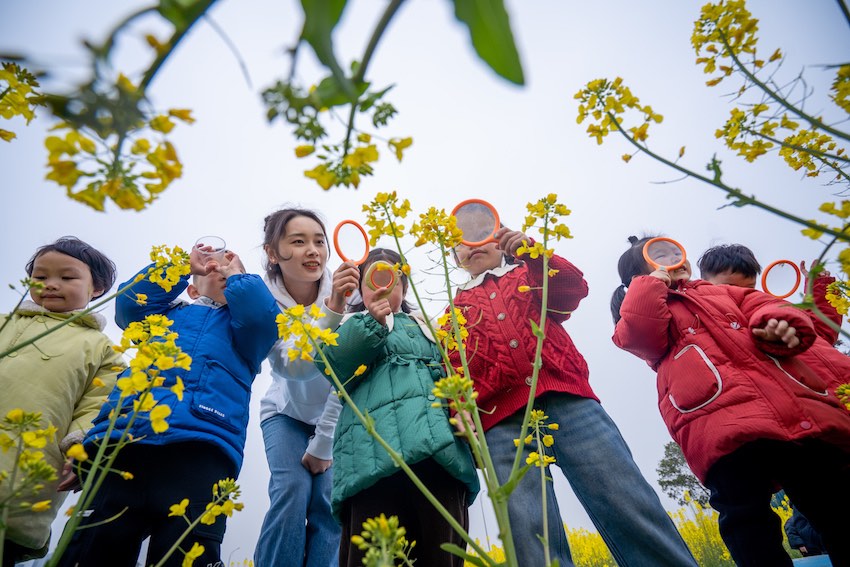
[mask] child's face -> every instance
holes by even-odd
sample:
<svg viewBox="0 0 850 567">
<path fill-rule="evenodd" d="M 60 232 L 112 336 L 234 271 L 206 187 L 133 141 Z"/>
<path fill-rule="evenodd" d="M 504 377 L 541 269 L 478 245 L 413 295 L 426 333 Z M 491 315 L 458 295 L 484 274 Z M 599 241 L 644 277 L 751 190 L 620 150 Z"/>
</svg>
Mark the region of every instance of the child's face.
<svg viewBox="0 0 850 567">
<path fill-rule="evenodd" d="M 678 246 L 666 241 L 660 241 L 652 244 L 650 246 L 649 256 L 659 265 L 664 266 L 671 266 L 679 263 L 682 259 L 682 251 Z"/>
<path fill-rule="evenodd" d="M 458 266 L 468 272 L 471 276 L 475 277 L 486 271 L 499 267 L 501 264 L 503 254 L 494 241 L 481 246 L 475 247 L 471 247 L 461 244 L 455 248 L 455 252 Z"/>
<path fill-rule="evenodd" d="M 679 268 L 668 272 L 671 278 L 672 283 L 681 282 L 687 282 L 691 277 L 691 267 L 690 262 L 686 260 L 684 264 Z"/>
<path fill-rule="evenodd" d="M 308 217 L 299 216 L 293 218 L 287 223 L 285 234 L 278 242 L 275 250 L 269 247 L 266 251 L 271 263 L 278 264 L 287 282 L 309 283 L 316 282 L 322 278 L 329 253 L 325 235 L 320 224 Z"/>
<path fill-rule="evenodd" d="M 49 251 L 35 258 L 31 278 L 44 284 L 44 288 L 40 290 L 31 289 L 30 294 L 35 303 L 52 312 L 66 312 L 83 309 L 88 305 L 94 295 L 100 295 L 104 290 L 95 290 L 90 268 L 83 262 L 71 256 L 55 251 Z"/>
<path fill-rule="evenodd" d="M 721 273 L 709 277 L 705 279 L 713 284 L 720 285 L 730 285 L 748 288 L 756 288 L 756 276 L 746 276 L 740 273 L 727 270 Z"/>
<path fill-rule="evenodd" d="M 189 292 L 190 297 L 194 299 L 200 296 L 205 296 L 220 304 L 226 304 L 227 302 L 224 292 L 226 285 L 226 277 L 222 274 L 215 271 L 203 276 L 193 276 L 193 282 Z"/>
<path fill-rule="evenodd" d="M 384 289 L 374 290 L 364 282 L 359 289 L 364 303 L 367 307 L 376 301 L 383 299 L 388 300 L 393 313 L 399 313 L 405 292 L 403 283 L 400 280 L 392 289 L 388 296 Z"/>
</svg>

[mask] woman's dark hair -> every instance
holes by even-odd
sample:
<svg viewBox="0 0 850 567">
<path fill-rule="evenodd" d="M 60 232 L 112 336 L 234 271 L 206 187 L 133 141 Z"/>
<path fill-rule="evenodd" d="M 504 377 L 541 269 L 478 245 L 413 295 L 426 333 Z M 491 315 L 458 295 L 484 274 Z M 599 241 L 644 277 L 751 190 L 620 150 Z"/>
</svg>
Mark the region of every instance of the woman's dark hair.
<svg viewBox="0 0 850 567">
<path fill-rule="evenodd" d="M 751 250 L 747 247 L 739 244 L 726 244 L 713 247 L 705 251 L 697 262 L 702 279 L 707 279 L 725 272 L 737 273 L 743 276 L 755 278 L 761 273 L 762 269 Z"/>
<path fill-rule="evenodd" d="M 285 208 L 272 213 L 264 218 L 264 234 L 263 247 L 267 250 L 270 248 L 276 251 L 279 241 L 285 236 L 287 224 L 293 219 L 297 217 L 306 217 L 314 221 L 319 224 L 327 242 L 327 231 L 323 221 L 319 215 L 313 211 L 307 209 L 295 208 Z M 283 282 L 283 274 L 278 264 L 269 262 L 267 253 L 266 257 L 263 262 L 266 273 L 270 280 Z M 328 256 L 330 257 L 330 247 L 328 246 L 329 252 Z"/>
<path fill-rule="evenodd" d="M 634 236 L 630 236 L 628 240 L 632 246 L 622 254 L 618 262 L 618 271 L 621 281 L 621 285 L 616 288 L 612 295 L 610 308 L 615 325 L 620 319 L 620 308 L 625 297 L 626 289 L 629 285 L 633 277 L 640 275 L 645 275 L 650 273 L 650 269 L 643 255 L 643 248 L 645 243 L 656 236 L 645 236 L 641 238 Z"/>
<path fill-rule="evenodd" d="M 384 261 L 393 265 L 401 263 L 401 257 L 397 252 L 389 249 L 381 248 L 375 248 L 370 251 L 364 263 L 359 266 L 360 273 L 358 285 L 358 289 L 362 289 L 363 281 L 365 274 L 370 266 L 378 261 Z M 409 282 L 408 276 L 402 272 L 401 275 L 401 281 L 403 293 L 401 309 L 404 313 L 410 313 L 413 309 L 410 303 L 404 297 L 407 293 Z M 351 313 L 363 311 L 367 309 L 362 299 L 359 302 L 349 305 L 347 311 Z"/>
<path fill-rule="evenodd" d="M 77 259 L 87 265 L 91 274 L 95 290 L 103 290 L 99 294 L 93 295 L 92 300 L 101 297 L 114 285 L 116 277 L 116 264 L 95 248 L 73 236 L 64 236 L 52 243 L 38 248 L 25 267 L 28 276 L 32 275 L 36 259 L 46 253 L 55 251 Z"/>
</svg>

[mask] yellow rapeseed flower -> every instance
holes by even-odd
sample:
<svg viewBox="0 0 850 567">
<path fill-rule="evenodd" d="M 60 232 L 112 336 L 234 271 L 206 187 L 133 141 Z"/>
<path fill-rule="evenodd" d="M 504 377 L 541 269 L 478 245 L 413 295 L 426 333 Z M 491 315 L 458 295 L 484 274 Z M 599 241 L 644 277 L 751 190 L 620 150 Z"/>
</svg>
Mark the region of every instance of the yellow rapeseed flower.
<svg viewBox="0 0 850 567">
<path fill-rule="evenodd" d="M 43 512 L 49 510 L 51 505 L 51 500 L 43 500 L 32 504 L 30 508 L 32 512 Z"/>
<path fill-rule="evenodd" d="M 171 517 L 173 516 L 180 517 L 184 516 L 187 508 L 189 504 L 189 499 L 185 498 L 178 504 L 172 505 L 170 507 L 170 512 L 168 516 Z"/>
<path fill-rule="evenodd" d="M 202 555 L 205 549 L 203 545 L 202 545 L 197 542 L 193 542 L 192 548 L 185 554 L 181 567 L 192 567 L 195 560 Z"/>
<path fill-rule="evenodd" d="M 315 146 L 311 145 L 300 145 L 295 148 L 295 153 L 296 157 L 300 158 L 308 156 L 315 152 Z"/>
<path fill-rule="evenodd" d="M 73 445 L 67 450 L 66 455 L 67 456 L 75 460 L 80 462 L 84 462 L 88 459 L 88 455 L 85 450 L 82 444 L 78 443 Z"/>
<path fill-rule="evenodd" d="M 152 430 L 156 433 L 161 433 L 167 430 L 169 426 L 165 420 L 171 413 L 170 407 L 163 405 L 156 405 L 150 412 L 150 422 Z"/>
<path fill-rule="evenodd" d="M 19 408 L 16 408 L 9 411 L 4 419 L 10 423 L 17 424 L 22 423 L 24 418 L 24 414 L 23 410 Z"/>
<path fill-rule="evenodd" d="M 176 382 L 170 389 L 177 397 L 179 401 L 183 401 L 184 384 L 181 378 L 176 376 Z"/>
</svg>

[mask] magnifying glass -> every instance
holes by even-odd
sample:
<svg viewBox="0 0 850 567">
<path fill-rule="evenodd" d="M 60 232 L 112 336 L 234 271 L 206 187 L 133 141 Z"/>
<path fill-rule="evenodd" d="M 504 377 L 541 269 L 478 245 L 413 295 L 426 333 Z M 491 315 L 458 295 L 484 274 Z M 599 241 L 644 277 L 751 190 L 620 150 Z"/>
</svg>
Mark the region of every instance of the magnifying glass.
<svg viewBox="0 0 850 567">
<path fill-rule="evenodd" d="M 366 260 L 370 251 L 369 238 L 364 228 L 354 220 L 347 219 L 342 221 L 335 227 L 333 235 L 334 246 L 337 253 L 344 262 L 350 262 L 357 266 L 363 264 Z M 344 296 L 349 297 L 352 292 L 348 291 Z M 345 252 L 341 243 L 345 243 Z"/>
<path fill-rule="evenodd" d="M 799 288 L 802 278 L 801 271 L 795 263 L 788 260 L 783 259 L 772 262 L 764 271 L 761 278 L 761 283 L 763 291 L 777 298 L 782 299 L 789 297 Z"/>
<path fill-rule="evenodd" d="M 365 230 L 360 224 L 353 220 L 348 219 L 342 221 L 336 226 L 333 234 L 334 246 L 337 253 L 344 262 L 350 262 L 358 266 L 365 262 L 368 256 L 370 249 L 368 236 Z M 341 243 L 341 242 L 345 244 L 345 252 Z"/>
<path fill-rule="evenodd" d="M 382 260 L 379 260 L 370 265 L 364 276 L 364 280 L 369 287 L 375 291 L 380 291 L 384 294 L 388 295 L 399 281 L 400 277 L 394 265 Z"/>
<path fill-rule="evenodd" d="M 670 238 L 664 237 L 655 237 L 646 242 L 643 248 L 643 256 L 647 263 L 655 269 L 665 268 L 668 272 L 673 271 L 683 266 L 687 260 L 686 253 L 683 246 L 678 242 Z"/>
<path fill-rule="evenodd" d="M 462 244 L 471 247 L 481 246 L 490 242 L 495 242 L 494 233 L 500 228 L 500 219 L 495 207 L 486 201 L 478 199 L 469 199 L 461 202 L 453 209 L 451 215 L 456 218 L 457 227 L 462 231 Z"/>
</svg>

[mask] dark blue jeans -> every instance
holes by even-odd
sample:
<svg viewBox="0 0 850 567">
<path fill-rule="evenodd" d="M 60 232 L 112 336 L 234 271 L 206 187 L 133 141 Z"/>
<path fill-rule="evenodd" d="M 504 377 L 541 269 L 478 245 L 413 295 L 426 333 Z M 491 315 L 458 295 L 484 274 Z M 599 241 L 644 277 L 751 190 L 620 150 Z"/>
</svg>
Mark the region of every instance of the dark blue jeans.
<svg viewBox="0 0 850 567">
<path fill-rule="evenodd" d="M 554 445 L 546 451 L 553 456 L 620 567 L 634 566 L 651 567 L 697 566 L 696 562 L 660 502 L 656 493 L 643 477 L 617 427 L 597 401 L 566 394 L 550 393 L 536 399 L 535 408 L 543 410 L 549 417 L 548 423 L 559 423 L 558 431 L 548 431 L 554 436 Z M 518 557 L 523 567 L 542 567 L 544 563 L 543 547 L 536 534 L 543 534 L 542 498 L 540 469 L 532 468 L 518 485 L 509 500 L 509 515 Z M 507 478 L 515 453 L 514 439 L 519 437 L 523 413 L 522 409 L 486 432 L 486 439 L 501 483 Z M 551 558 L 559 560 L 561 567 L 573 566 L 561 516 L 552 482 L 546 482 L 548 528 Z M 545 475 L 552 478 L 548 468 Z"/>
</svg>

